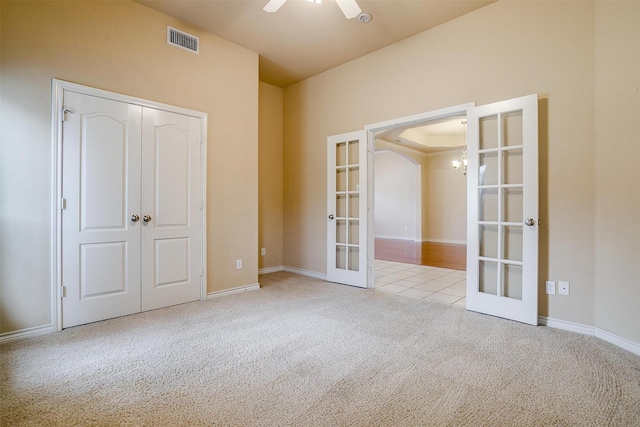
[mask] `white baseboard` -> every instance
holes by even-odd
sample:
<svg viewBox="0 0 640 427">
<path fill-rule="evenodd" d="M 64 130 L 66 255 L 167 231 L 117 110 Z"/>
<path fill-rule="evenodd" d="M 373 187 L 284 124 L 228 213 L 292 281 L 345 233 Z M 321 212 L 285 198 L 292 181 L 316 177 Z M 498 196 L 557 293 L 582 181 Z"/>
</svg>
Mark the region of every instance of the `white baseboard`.
<svg viewBox="0 0 640 427">
<path fill-rule="evenodd" d="M 443 239 L 437 239 L 425 238 L 427 239 L 422 239 L 422 242 L 438 243 L 459 244 L 465 245 L 467 244 L 466 240 Z"/>
<path fill-rule="evenodd" d="M 302 269 L 291 267 L 284 266 L 284 271 L 292 273 L 300 274 L 301 275 L 314 278 L 321 280 L 325 280 L 326 282 L 326 274 L 324 273 L 320 273 Z"/>
<path fill-rule="evenodd" d="M 408 241 L 417 241 L 419 242 L 420 240 L 410 236 L 393 236 L 381 235 L 377 235 L 373 238 L 378 239 L 401 240 Z"/>
<path fill-rule="evenodd" d="M 539 316 L 538 321 L 540 325 L 568 331 L 575 332 L 596 337 L 640 356 L 640 344 L 614 334 L 596 327 L 555 319 Z"/>
<path fill-rule="evenodd" d="M 460 244 L 465 245 L 467 244 L 466 240 L 444 239 L 435 239 L 429 238 L 415 239 L 411 237 L 401 236 L 402 237 L 394 236 L 375 236 L 375 238 L 380 239 L 386 239 L 399 240 L 415 242 L 424 242 L 437 243 Z"/>
<path fill-rule="evenodd" d="M 594 328 L 595 333 L 595 337 L 596 337 L 633 353 L 640 356 L 640 344 L 632 341 L 625 338 L 620 337 L 607 331 L 603 330 L 599 328 Z"/>
<path fill-rule="evenodd" d="M 278 266 L 263 268 L 258 270 L 258 274 L 260 275 L 263 274 L 267 274 L 271 273 L 284 271 L 284 267 L 281 265 L 282 266 Z"/>
<path fill-rule="evenodd" d="M 245 291 L 258 290 L 260 289 L 260 283 L 255 284 L 247 285 L 229 289 L 208 293 L 206 298 L 207 300 L 228 295 L 233 294 L 245 292 Z"/>
<path fill-rule="evenodd" d="M 50 334 L 54 332 L 54 329 L 52 325 L 46 325 L 44 326 L 27 328 L 15 331 L 0 334 L 0 344 L 8 342 L 15 341 L 23 339 L 37 336 Z"/>
<path fill-rule="evenodd" d="M 593 327 L 577 323 L 562 320 L 539 316 L 538 321 L 539 325 L 543 326 L 547 326 L 552 328 L 564 330 L 594 336 L 594 329 Z"/>
</svg>

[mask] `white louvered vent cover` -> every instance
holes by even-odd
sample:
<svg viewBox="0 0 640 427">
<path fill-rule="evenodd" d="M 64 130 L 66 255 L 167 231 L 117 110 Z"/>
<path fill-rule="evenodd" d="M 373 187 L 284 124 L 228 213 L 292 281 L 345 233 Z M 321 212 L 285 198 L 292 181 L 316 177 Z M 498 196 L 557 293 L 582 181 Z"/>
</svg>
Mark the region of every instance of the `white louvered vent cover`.
<svg viewBox="0 0 640 427">
<path fill-rule="evenodd" d="M 186 33 L 170 26 L 167 26 L 167 43 L 174 46 L 187 50 L 194 53 L 199 54 L 199 38 L 195 36 Z"/>
</svg>

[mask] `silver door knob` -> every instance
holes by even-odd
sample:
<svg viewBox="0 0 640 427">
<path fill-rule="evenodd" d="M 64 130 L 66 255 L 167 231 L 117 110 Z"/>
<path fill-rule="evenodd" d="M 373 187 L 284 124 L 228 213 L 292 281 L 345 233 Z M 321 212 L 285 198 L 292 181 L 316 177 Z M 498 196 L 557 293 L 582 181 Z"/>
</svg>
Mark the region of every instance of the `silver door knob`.
<svg viewBox="0 0 640 427">
<path fill-rule="evenodd" d="M 134 214 L 133 214 L 131 218 L 132 223 L 133 222 L 137 222 L 140 219 L 138 215 Z"/>
<path fill-rule="evenodd" d="M 143 217 L 143 221 L 147 223 L 151 221 L 151 217 L 148 215 L 144 215 Z"/>
<path fill-rule="evenodd" d="M 334 219 L 334 215 L 332 214 L 331 214 L 327 217 L 332 220 Z"/>
<path fill-rule="evenodd" d="M 525 222 L 525 223 L 527 226 L 531 226 L 535 225 L 535 220 L 532 218 L 528 218 Z"/>
</svg>

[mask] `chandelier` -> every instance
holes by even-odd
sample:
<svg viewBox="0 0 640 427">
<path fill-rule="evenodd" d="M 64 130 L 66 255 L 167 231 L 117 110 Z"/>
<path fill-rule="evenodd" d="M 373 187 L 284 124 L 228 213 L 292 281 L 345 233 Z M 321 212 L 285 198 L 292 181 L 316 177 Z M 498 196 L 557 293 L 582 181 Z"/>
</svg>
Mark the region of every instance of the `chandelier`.
<svg viewBox="0 0 640 427">
<path fill-rule="evenodd" d="M 459 160 L 453 160 L 452 165 L 454 169 L 460 172 L 465 176 L 467 172 L 467 166 L 468 160 L 467 162 L 466 139 L 466 121 L 462 121 L 464 138 L 465 143 L 465 147 L 462 152 L 461 156 Z"/>
</svg>

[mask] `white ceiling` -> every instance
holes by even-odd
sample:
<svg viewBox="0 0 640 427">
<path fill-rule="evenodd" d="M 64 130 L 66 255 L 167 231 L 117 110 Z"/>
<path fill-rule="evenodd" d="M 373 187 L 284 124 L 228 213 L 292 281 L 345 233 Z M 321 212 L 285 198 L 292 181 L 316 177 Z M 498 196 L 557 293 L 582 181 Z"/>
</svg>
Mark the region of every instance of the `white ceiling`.
<svg viewBox="0 0 640 427">
<path fill-rule="evenodd" d="M 447 151 L 465 146 L 466 126 L 466 117 L 454 117 L 405 126 L 396 127 L 376 134 L 376 139 L 403 146 L 427 154 L 442 151 Z"/>
<path fill-rule="evenodd" d="M 276 13 L 267 13 L 262 9 L 269 0 L 135 0 L 139 3 L 176 18 L 244 47 L 260 55 L 260 80 L 282 88 L 434 27 L 491 3 L 496 0 L 357 0 L 362 11 L 371 14 L 373 19 L 364 25 L 355 18 L 347 20 L 334 0 L 324 0 L 320 5 L 303 0 L 288 0 Z"/>
</svg>

